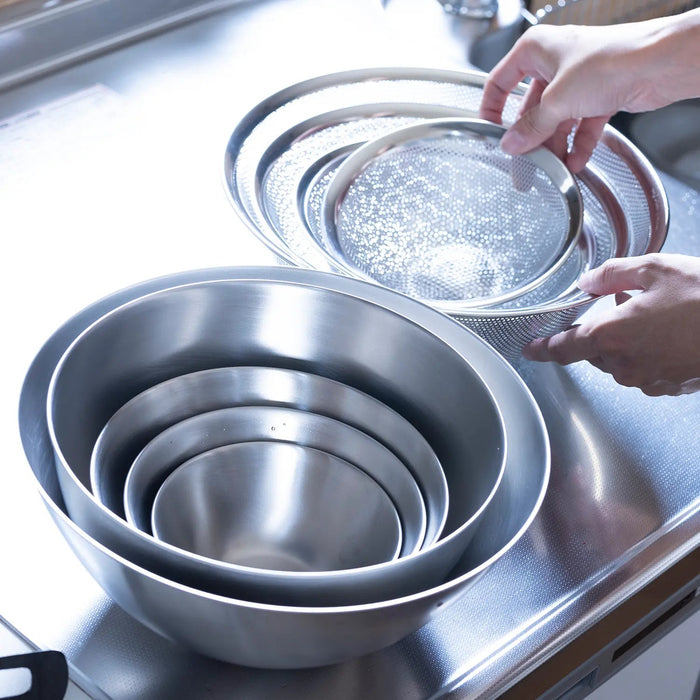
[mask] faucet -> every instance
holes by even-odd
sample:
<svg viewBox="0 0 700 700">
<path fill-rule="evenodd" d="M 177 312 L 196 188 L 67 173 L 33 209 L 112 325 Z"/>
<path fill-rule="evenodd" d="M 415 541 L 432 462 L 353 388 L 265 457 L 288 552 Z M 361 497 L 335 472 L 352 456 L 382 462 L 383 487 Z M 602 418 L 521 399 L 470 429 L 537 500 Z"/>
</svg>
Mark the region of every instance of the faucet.
<svg viewBox="0 0 700 700">
<path fill-rule="evenodd" d="M 437 0 L 447 13 L 460 16 L 481 19 L 486 19 L 494 17 L 498 11 L 498 0 Z"/>
</svg>

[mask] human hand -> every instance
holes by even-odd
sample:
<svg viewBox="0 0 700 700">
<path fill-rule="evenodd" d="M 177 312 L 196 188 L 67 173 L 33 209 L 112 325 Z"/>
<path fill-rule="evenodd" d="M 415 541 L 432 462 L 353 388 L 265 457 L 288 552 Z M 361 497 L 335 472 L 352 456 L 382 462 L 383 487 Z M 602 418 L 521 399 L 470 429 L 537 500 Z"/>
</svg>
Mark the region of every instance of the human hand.
<svg viewBox="0 0 700 700">
<path fill-rule="evenodd" d="M 503 150 L 514 155 L 524 153 L 544 144 L 563 160 L 572 172 L 578 172 L 584 167 L 595 147 L 609 118 L 618 111 L 638 112 L 659 108 L 682 98 L 700 95 L 700 51 L 696 50 L 700 41 L 700 11 L 642 22 L 608 26 L 556 26 L 537 25 L 529 29 L 492 71 L 485 84 L 480 111 L 481 118 L 502 123 L 502 112 L 508 96 L 521 80 L 529 76 L 532 81 L 522 102 L 517 120 L 504 136 L 501 143 Z M 573 129 L 575 134 L 569 151 L 567 141 Z"/>
<path fill-rule="evenodd" d="M 596 295 L 615 294 L 617 305 L 582 323 L 555 335 L 533 341 L 523 351 L 524 358 L 539 361 L 554 361 L 564 365 L 583 360 L 610 374 L 621 385 L 638 387 L 649 396 L 685 394 L 700 390 L 700 258 L 671 254 L 650 254 L 645 256 L 612 259 L 581 277 L 579 285 L 583 290 Z M 642 290 L 631 297 L 627 290 Z"/>
</svg>

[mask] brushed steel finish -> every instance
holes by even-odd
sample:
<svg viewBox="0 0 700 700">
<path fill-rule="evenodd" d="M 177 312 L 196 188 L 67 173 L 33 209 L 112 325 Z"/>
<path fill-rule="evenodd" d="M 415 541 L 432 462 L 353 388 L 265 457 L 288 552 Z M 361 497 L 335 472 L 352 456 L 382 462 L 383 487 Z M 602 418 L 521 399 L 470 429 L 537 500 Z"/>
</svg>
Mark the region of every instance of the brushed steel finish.
<svg viewBox="0 0 700 700">
<path fill-rule="evenodd" d="M 344 460 L 320 450 L 284 442 L 260 441 L 225 445 L 196 455 L 172 471 L 166 478 L 157 493 L 152 507 L 152 529 L 156 538 L 204 557 L 250 567 L 293 572 L 321 572 L 354 568 L 390 561 L 399 556 L 402 543 L 402 530 L 397 511 L 387 493 L 366 472 Z"/>
<path fill-rule="evenodd" d="M 278 279 L 307 281 L 351 294 L 361 290 L 373 300 L 400 314 L 411 314 L 420 325 L 435 334 L 471 363 L 492 390 L 497 403 L 501 406 L 507 428 L 507 459 L 501 486 L 487 508 L 477 535 L 446 581 L 433 588 L 394 600 L 358 606 L 311 608 L 266 605 L 205 593 L 154 573 L 125 558 L 90 536 L 66 515 L 58 483 L 45 411 L 49 380 L 64 349 L 87 326 L 104 313 L 139 294 L 168 287 L 167 277 L 127 290 L 83 310 L 54 333 L 35 358 L 24 383 L 21 403 L 23 443 L 32 469 L 52 518 L 85 568 L 121 607 L 152 629 L 203 654 L 239 664 L 271 668 L 299 668 L 328 664 L 386 647 L 429 621 L 436 612 L 455 600 L 524 535 L 539 510 L 549 481 L 550 455 L 547 433 L 541 414 L 529 390 L 512 368 L 486 343 L 446 317 L 401 295 L 353 280 L 312 271 L 281 268 L 275 272 Z M 210 271 L 198 271 L 174 276 L 170 284 L 231 277 L 258 278 L 266 271 L 260 268 L 221 268 Z"/>
<path fill-rule="evenodd" d="M 506 453 L 500 407 L 467 356 L 459 353 L 421 325 L 371 301 L 375 285 L 362 284 L 353 295 L 322 287 L 305 282 L 309 271 L 295 270 L 290 278 L 274 267 L 260 270 L 260 279 L 229 279 L 175 287 L 137 299 L 104 316 L 77 338 L 57 366 L 48 395 L 47 417 L 56 452 L 57 470 L 68 511 L 77 524 L 108 547 L 136 563 L 182 583 L 225 595 L 251 597 L 263 602 L 330 605 L 376 601 L 414 593 L 440 582 L 467 546 L 502 477 Z M 205 568 L 192 556 L 132 528 L 93 497 L 89 489 L 90 456 L 98 434 L 115 411 L 135 395 L 169 378 L 203 369 L 251 364 L 303 370 L 333 378 L 374 396 L 412 422 L 430 444 L 443 468 L 451 497 L 443 536 L 434 546 L 387 564 L 326 574 L 337 579 L 331 590 L 322 577 L 307 574 L 306 586 L 289 591 L 287 576 L 214 562 Z M 119 479 L 123 482 L 128 465 L 122 465 Z"/>
<path fill-rule="evenodd" d="M 449 605 L 438 610 L 427 625 L 383 651 L 325 668 L 283 671 L 251 669 L 218 663 L 165 639 L 126 613 L 104 592 L 71 551 L 38 494 L 31 467 L 55 487 L 56 477 L 43 409 L 49 377 L 62 352 L 79 331 L 116 304 L 157 288 L 161 274 L 232 264 L 271 264 L 275 258 L 232 214 L 213 172 L 237 115 L 280 87 L 325 70 L 388 65 L 464 65 L 471 37 L 456 32 L 436 2 L 428 0 L 294 0 L 251 3 L 167 33 L 2 94 L 0 108 L 5 117 L 32 109 L 16 144 L 12 125 L 2 136 L 5 181 L 0 196 L 14 263 L 4 270 L 6 327 L 21 329 L 4 348 L 2 408 L 5 464 L 0 477 L 0 551 L 5 575 L 0 578 L 1 614 L 41 645 L 64 651 L 69 661 L 114 698 L 244 697 L 250 700 L 313 700 L 371 698 L 418 700 L 442 695 L 462 700 L 497 696 L 541 665 L 557 673 L 556 653 L 564 648 L 581 664 L 576 638 L 670 568 L 700 541 L 698 396 L 650 399 L 581 363 L 564 368 L 524 368 L 526 381 L 537 394 L 554 443 L 552 479 L 541 511 L 524 537 Z M 672 209 L 667 251 L 700 255 L 697 225 L 698 193 L 661 172 Z M 86 99 L 73 100 L 70 116 L 63 115 L 60 132 L 43 106 L 96 83 L 118 93 L 120 104 L 108 119 Z M 86 251 L 95 251 L 96 239 L 120 242 L 109 247 L 109 264 L 86 265 Z M 23 377 L 42 344 L 60 327 L 32 366 L 17 418 L 17 403 Z M 200 270 L 170 276 L 167 285 L 201 280 Z M 63 13 L 77 31 L 88 26 Z M 270 61 L 270 45 L 285 60 Z M 67 324 L 63 319 L 90 304 Z"/>
<path fill-rule="evenodd" d="M 431 538 L 425 541 L 427 513 L 418 483 L 409 469 L 388 448 L 361 431 L 343 422 L 304 410 L 250 405 L 209 411 L 174 424 L 157 435 L 140 452 L 130 467 L 124 486 L 123 500 L 126 519 L 141 531 L 150 532 L 151 511 L 155 495 L 166 477 L 181 464 L 200 453 L 229 444 L 262 440 L 281 441 L 314 448 L 335 455 L 367 472 L 387 493 L 396 507 L 403 531 L 402 556 L 407 555 L 434 541 L 439 535 L 441 528 L 435 528 L 432 524 L 444 523 L 447 513 L 447 500 L 442 512 L 431 513 Z M 438 470 L 434 480 L 444 484 L 444 476 L 438 461 L 434 459 L 428 466 Z"/>
</svg>

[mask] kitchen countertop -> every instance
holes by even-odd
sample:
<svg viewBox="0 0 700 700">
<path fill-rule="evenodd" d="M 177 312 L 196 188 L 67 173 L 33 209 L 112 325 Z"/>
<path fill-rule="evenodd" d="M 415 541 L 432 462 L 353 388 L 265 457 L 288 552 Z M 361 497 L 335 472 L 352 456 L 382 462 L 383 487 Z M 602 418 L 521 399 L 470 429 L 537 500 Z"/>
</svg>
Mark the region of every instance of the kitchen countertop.
<svg viewBox="0 0 700 700">
<path fill-rule="evenodd" d="M 2 283 L 6 332 L 3 346 L 2 439 L 7 451 L 0 477 L 0 555 L 5 569 L 0 581 L 0 613 L 39 646 L 63 650 L 76 673 L 113 698 L 225 697 L 356 698 L 497 697 L 560 654 L 696 551 L 700 542 L 700 395 L 654 398 L 620 386 L 585 363 L 566 367 L 523 363 L 518 368 L 540 404 L 550 432 L 553 455 L 551 484 L 540 514 L 519 544 L 432 622 L 389 649 L 336 666 L 306 671 L 260 671 L 236 667 L 199 657 L 150 632 L 113 604 L 79 564 L 45 511 L 23 453 L 17 429 L 17 403 L 24 374 L 42 344 L 68 317 L 97 299 L 136 282 L 182 270 L 225 265 L 275 264 L 275 259 L 234 215 L 222 185 L 223 152 L 231 130 L 250 107 L 277 89 L 315 75 L 352 68 L 387 65 L 467 67 L 457 36 L 429 32 L 443 20 L 419 0 L 271 0 L 240 4 L 178 28 L 0 93 L 0 201 L 6 245 Z M 671 202 L 671 228 L 664 250 L 700 255 L 699 194 L 670 177 L 662 176 Z M 668 583 L 664 599 L 687 593 Z M 573 664 L 572 673 L 584 668 L 590 649 Z M 426 29 L 424 39 L 417 40 L 416 22 Z"/>
</svg>

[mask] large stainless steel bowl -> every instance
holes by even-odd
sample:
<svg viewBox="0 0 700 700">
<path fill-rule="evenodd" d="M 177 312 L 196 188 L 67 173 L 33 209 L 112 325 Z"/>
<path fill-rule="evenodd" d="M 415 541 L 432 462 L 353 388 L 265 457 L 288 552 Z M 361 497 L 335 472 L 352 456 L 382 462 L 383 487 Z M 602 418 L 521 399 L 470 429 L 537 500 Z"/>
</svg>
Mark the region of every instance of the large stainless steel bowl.
<svg viewBox="0 0 700 700">
<path fill-rule="evenodd" d="M 148 627 L 201 653 L 230 662 L 267 668 L 299 668 L 334 663 L 388 646 L 424 624 L 518 542 L 538 512 L 547 487 L 550 468 L 549 442 L 542 416 L 528 389 L 512 368 L 491 347 L 453 321 L 392 292 L 375 287 L 368 291 L 364 283 L 316 272 L 289 269 L 276 273 L 279 279 L 301 279 L 351 294 L 360 292 L 400 314 L 408 315 L 464 356 L 486 381 L 502 411 L 507 430 L 508 456 L 501 486 L 488 506 L 474 540 L 444 583 L 410 596 L 360 606 L 308 608 L 263 605 L 209 594 L 157 575 L 123 557 L 96 541 L 67 516 L 59 486 L 45 411 L 49 382 L 60 356 L 80 332 L 105 313 L 130 300 L 173 285 L 219 278 L 258 278 L 266 273 L 260 268 L 221 268 L 176 274 L 137 285 L 99 301 L 73 317 L 48 340 L 31 365 L 23 385 L 20 402 L 20 431 L 25 452 L 51 516 L 83 565 L 118 604 Z"/>
<path fill-rule="evenodd" d="M 365 603 L 415 593 L 436 584 L 449 571 L 469 543 L 479 519 L 498 488 L 505 457 L 503 422 L 493 396 L 465 354 L 460 354 L 418 323 L 369 300 L 374 285 L 363 285 L 350 294 L 306 283 L 303 271 L 280 280 L 281 268 L 267 268 L 260 279 L 229 279 L 179 286 L 148 295 L 112 311 L 83 332 L 65 353 L 52 378 L 47 405 L 47 418 L 56 453 L 58 474 L 70 516 L 83 529 L 113 551 L 158 574 L 207 591 L 266 603 L 333 605 Z M 236 365 L 272 366 L 307 371 L 351 385 L 377 398 L 412 422 L 433 448 L 444 470 L 451 499 L 444 536 L 433 546 L 392 562 L 339 572 L 290 574 L 212 562 L 207 565 L 192 555 L 135 530 L 101 504 L 90 494 L 90 456 L 100 431 L 116 410 L 137 394 L 162 381 L 194 371 Z"/>
</svg>

